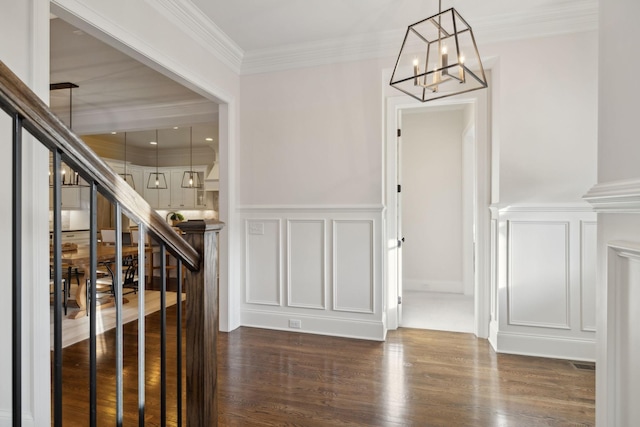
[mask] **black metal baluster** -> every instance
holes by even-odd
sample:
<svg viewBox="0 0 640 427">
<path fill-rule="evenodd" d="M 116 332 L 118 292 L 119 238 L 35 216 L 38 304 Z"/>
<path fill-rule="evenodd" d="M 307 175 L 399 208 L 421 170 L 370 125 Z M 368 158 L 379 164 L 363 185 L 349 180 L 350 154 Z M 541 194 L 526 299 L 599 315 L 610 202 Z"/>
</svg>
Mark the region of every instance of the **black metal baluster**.
<svg viewBox="0 0 640 427">
<path fill-rule="evenodd" d="M 53 162 L 52 166 L 53 180 L 53 254 L 54 258 L 53 262 L 54 296 L 54 368 L 53 375 L 54 387 L 53 392 L 54 396 L 54 406 L 53 410 L 55 427 L 62 427 L 62 421 L 62 316 L 60 304 L 60 286 L 62 279 L 62 265 L 61 260 L 62 256 L 61 211 L 61 153 L 56 150 L 53 153 Z"/>
<path fill-rule="evenodd" d="M 182 277 L 182 260 L 177 259 L 177 306 L 177 363 L 177 423 L 178 427 L 182 427 Z"/>
<path fill-rule="evenodd" d="M 115 205 L 115 274 L 113 278 L 114 282 L 114 293 L 116 312 L 116 423 L 118 427 L 123 426 L 123 331 L 122 308 L 122 211 L 120 203 L 116 202 Z"/>
<path fill-rule="evenodd" d="M 161 307 L 161 403 L 161 412 L 160 421 L 162 427 L 166 427 L 166 281 L 166 249 L 164 243 L 160 243 L 160 263 L 161 285 L 161 299 L 160 303 Z"/>
<path fill-rule="evenodd" d="M 97 292 L 96 286 L 97 278 L 97 184 L 93 180 L 90 185 L 90 260 L 89 297 L 90 303 L 88 308 L 90 311 L 90 427 L 97 427 L 97 354 L 96 347 L 97 343 L 96 336 L 96 330 L 97 324 L 96 320 Z"/>
<path fill-rule="evenodd" d="M 22 388 L 21 379 L 22 367 L 21 363 L 22 351 L 22 327 L 21 323 L 22 311 L 22 296 L 21 292 L 22 278 L 21 274 L 22 266 L 22 217 L 22 118 L 16 113 L 13 117 L 13 147 L 12 151 L 13 173 L 12 201 L 13 205 L 13 226 L 12 235 L 13 249 L 12 282 L 13 286 L 12 297 L 12 389 L 13 396 L 12 409 L 13 427 L 21 427 Z"/>
<path fill-rule="evenodd" d="M 145 226 L 139 223 L 138 238 L 138 398 L 139 426 L 142 427 L 145 425 L 144 415 L 145 417 L 145 380 L 146 376 L 145 359 L 146 354 L 145 343 L 145 292 L 146 288 L 145 271 L 145 264 L 146 254 L 145 250 L 146 236 Z M 153 271 L 149 272 L 151 279 Z M 154 256 L 151 252 L 149 256 Z"/>
</svg>

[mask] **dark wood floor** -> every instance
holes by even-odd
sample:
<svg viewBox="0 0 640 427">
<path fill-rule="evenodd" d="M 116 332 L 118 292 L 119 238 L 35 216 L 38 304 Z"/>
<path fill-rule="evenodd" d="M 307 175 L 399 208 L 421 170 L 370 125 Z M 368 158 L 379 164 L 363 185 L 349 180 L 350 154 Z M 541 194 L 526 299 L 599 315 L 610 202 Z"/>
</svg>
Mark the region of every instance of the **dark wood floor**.
<svg viewBox="0 0 640 427">
<path fill-rule="evenodd" d="M 487 342 L 468 334 L 406 329 L 390 332 L 385 343 L 247 328 L 241 328 L 230 333 L 221 333 L 219 340 L 219 425 L 224 426 L 495 426 L 594 426 L 594 371 L 578 369 L 567 361 L 508 355 L 495 355 Z M 82 372 L 87 372 L 87 343 L 83 342 L 65 349 L 65 409 L 65 426 L 85 426 L 88 413 L 86 406 L 88 384 Z M 159 406 L 158 314 L 148 316 L 147 334 L 147 426 L 158 425 Z M 105 334 L 100 346 L 100 388 L 99 425 L 113 425 L 113 331 Z M 125 391 L 133 396 L 125 405 L 126 425 L 137 425 L 136 392 L 136 327 L 134 323 L 125 326 Z M 169 424 L 175 425 L 174 363 L 169 360 Z M 175 322 L 174 309 L 169 309 L 168 324 Z M 176 352 L 169 348 L 169 357 L 174 358 Z M 168 342 L 173 342 L 172 330 Z"/>
</svg>

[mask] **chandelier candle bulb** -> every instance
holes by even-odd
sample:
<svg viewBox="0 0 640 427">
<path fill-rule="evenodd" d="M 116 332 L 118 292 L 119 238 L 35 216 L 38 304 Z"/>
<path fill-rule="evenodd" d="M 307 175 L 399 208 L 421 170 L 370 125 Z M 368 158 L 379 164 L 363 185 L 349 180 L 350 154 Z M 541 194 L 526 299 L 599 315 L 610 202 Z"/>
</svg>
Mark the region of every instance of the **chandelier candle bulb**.
<svg viewBox="0 0 640 427">
<path fill-rule="evenodd" d="M 445 47 L 442 48 L 442 52 L 441 59 L 443 71 L 442 69 L 442 75 L 448 75 L 448 69 L 446 68 L 448 65 L 448 59 L 447 48 Z"/>
<path fill-rule="evenodd" d="M 418 77 L 417 77 L 419 73 L 419 62 L 418 58 L 414 58 L 413 62 L 414 80 L 414 85 L 418 85 Z"/>
<path fill-rule="evenodd" d="M 461 83 L 464 83 L 465 82 L 465 78 L 464 63 L 465 58 L 464 56 L 460 56 L 459 64 L 460 62 L 459 71 L 459 79 Z"/>
</svg>

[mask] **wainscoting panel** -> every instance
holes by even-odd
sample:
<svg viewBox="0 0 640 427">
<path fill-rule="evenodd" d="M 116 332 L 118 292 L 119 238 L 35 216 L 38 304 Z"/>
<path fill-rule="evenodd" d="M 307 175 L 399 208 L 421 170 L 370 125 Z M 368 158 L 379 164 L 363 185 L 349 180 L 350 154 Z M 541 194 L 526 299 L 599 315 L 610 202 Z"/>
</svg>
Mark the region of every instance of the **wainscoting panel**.
<svg viewBox="0 0 640 427">
<path fill-rule="evenodd" d="M 640 415 L 640 407 L 637 403 L 637 397 L 640 393 L 640 367 L 637 361 L 637 356 L 640 352 L 640 288 L 640 244 L 629 242 L 610 242 L 608 250 L 608 275 L 606 287 L 607 310 L 606 333 L 602 335 L 602 348 L 606 354 L 602 368 L 598 365 L 597 381 L 604 381 L 606 393 L 599 395 L 608 410 L 607 417 L 607 425 L 618 426 L 636 425 Z"/>
<path fill-rule="evenodd" d="M 373 221 L 365 220 L 338 220 L 333 223 L 334 235 L 334 310 L 341 311 L 373 313 Z"/>
<path fill-rule="evenodd" d="M 281 241 L 281 220 L 267 219 L 256 219 L 246 221 L 246 283 L 246 301 L 253 304 L 281 305 L 281 268 L 280 263 Z"/>
<path fill-rule="evenodd" d="M 518 205 L 497 209 L 497 230 L 495 247 L 497 263 L 496 282 L 492 284 L 497 300 L 496 310 L 490 324 L 490 343 L 499 352 L 579 360 L 595 360 L 595 283 L 596 279 L 595 262 L 597 226 L 597 216 L 588 205 L 575 204 L 571 205 Z"/>
<path fill-rule="evenodd" d="M 288 272 L 287 276 L 288 296 L 288 305 L 292 307 L 325 309 L 326 270 L 325 239 L 325 220 L 288 220 L 287 225 L 288 234 L 287 257 Z"/>
<path fill-rule="evenodd" d="M 239 208 L 238 215 L 245 223 L 245 258 L 240 261 L 244 268 L 244 302 L 241 306 L 241 325 L 247 326 L 378 340 L 383 340 L 386 335 L 386 317 L 383 308 L 383 269 L 384 249 L 382 244 L 383 206 L 244 206 Z"/>
<path fill-rule="evenodd" d="M 509 324 L 514 325 L 553 328 L 569 329 L 569 267 L 568 246 L 569 222 L 533 221 L 509 221 L 508 231 L 509 235 L 509 265 L 508 296 Z"/>
<path fill-rule="evenodd" d="M 583 331 L 596 332 L 596 276 L 597 254 L 597 223 L 593 221 L 581 221 L 581 326 Z"/>
</svg>

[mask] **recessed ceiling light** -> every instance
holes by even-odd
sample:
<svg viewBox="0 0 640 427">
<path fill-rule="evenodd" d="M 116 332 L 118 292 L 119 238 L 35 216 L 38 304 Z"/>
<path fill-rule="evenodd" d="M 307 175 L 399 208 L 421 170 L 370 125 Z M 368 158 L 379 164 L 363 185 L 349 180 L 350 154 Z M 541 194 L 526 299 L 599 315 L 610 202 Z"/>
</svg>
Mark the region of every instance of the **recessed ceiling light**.
<svg viewBox="0 0 640 427">
<path fill-rule="evenodd" d="M 180 128 L 176 126 L 172 128 L 174 129 L 175 130 L 176 130 Z"/>
<path fill-rule="evenodd" d="M 117 132 L 111 132 L 112 136 L 113 135 L 117 134 Z"/>
<path fill-rule="evenodd" d="M 209 137 L 205 138 L 205 140 L 209 142 L 213 141 L 213 138 Z"/>
<path fill-rule="evenodd" d="M 149 143 L 152 145 L 157 145 L 157 142 L 155 141 L 150 141 Z"/>
</svg>

